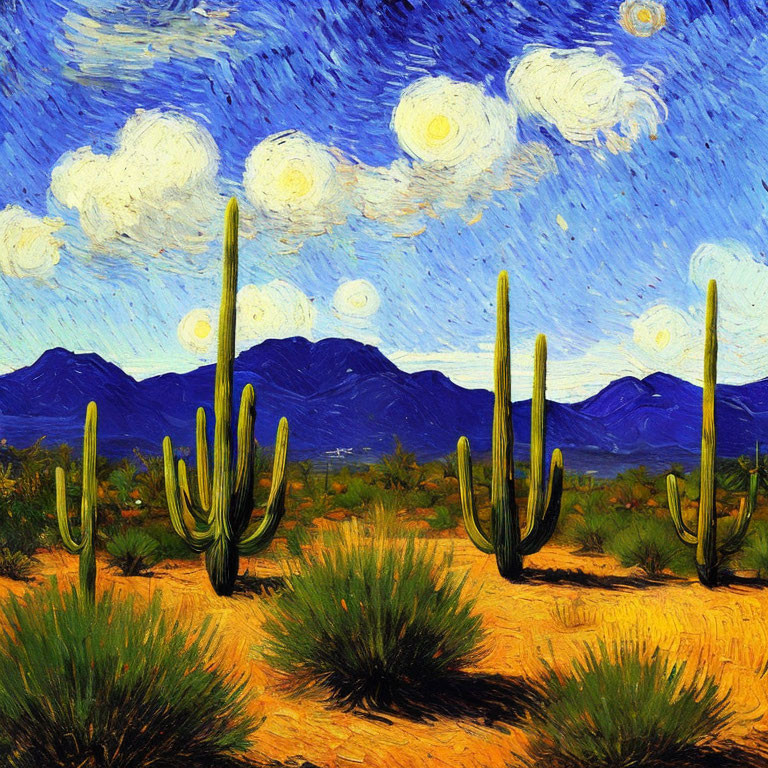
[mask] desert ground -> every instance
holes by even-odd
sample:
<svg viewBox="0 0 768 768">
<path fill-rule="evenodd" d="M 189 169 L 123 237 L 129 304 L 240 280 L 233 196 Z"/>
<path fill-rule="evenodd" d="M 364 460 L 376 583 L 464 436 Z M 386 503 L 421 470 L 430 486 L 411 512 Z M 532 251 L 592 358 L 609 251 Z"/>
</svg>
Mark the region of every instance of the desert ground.
<svg viewBox="0 0 768 768">
<path fill-rule="evenodd" d="M 421 720 L 390 715 L 369 715 L 335 709 L 319 696 L 294 696 L 261 657 L 263 607 L 278 586 L 282 566 L 275 556 L 242 560 L 240 588 L 233 598 L 219 598 L 212 592 L 202 562 L 165 561 L 148 577 L 122 577 L 100 560 L 98 590 L 111 587 L 146 598 L 159 591 L 167 611 L 195 624 L 210 616 L 218 628 L 220 667 L 247 676 L 253 714 L 262 721 L 248 756 L 255 764 L 313 765 L 322 767 L 411 768 L 415 766 L 493 768 L 522 764 L 526 754 L 526 736 L 517 725 L 527 680 L 535 677 L 543 662 L 566 664 L 591 640 L 638 636 L 666 650 L 673 659 L 688 660 L 691 669 L 706 667 L 731 694 L 731 703 L 740 716 L 726 736 L 751 750 L 764 741 L 768 728 L 768 591 L 748 575 L 736 576 L 729 585 L 708 591 L 693 578 L 669 577 L 653 581 L 633 570 L 622 568 L 610 556 L 575 554 L 571 548 L 551 544 L 526 560 L 528 577 L 525 583 L 509 583 L 500 578 L 493 558 L 480 553 L 467 539 L 456 536 L 434 540 L 436 548 L 453 550 L 453 568 L 462 573 L 469 569 L 467 592 L 475 596 L 489 634 L 488 655 L 479 667 L 470 671 L 460 691 L 435 703 L 434 712 L 425 712 Z M 55 574 L 62 585 L 76 579 L 77 559 L 59 550 L 39 553 L 35 577 L 29 584 L 0 578 L 0 598 L 21 593 Z"/>
</svg>

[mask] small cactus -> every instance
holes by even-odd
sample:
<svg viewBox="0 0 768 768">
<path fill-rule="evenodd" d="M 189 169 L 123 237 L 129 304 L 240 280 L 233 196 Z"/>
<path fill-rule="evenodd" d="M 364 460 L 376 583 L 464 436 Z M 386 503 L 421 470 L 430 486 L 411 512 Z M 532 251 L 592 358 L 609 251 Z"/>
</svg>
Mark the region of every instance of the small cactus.
<svg viewBox="0 0 768 768">
<path fill-rule="evenodd" d="M 499 275 L 497 293 L 497 331 L 494 366 L 494 386 L 495 398 L 492 443 L 491 529 L 489 539 L 479 524 L 473 491 L 472 464 L 468 439 L 462 436 L 457 445 L 459 483 L 465 526 L 470 539 L 483 553 L 495 553 L 499 572 L 505 578 L 513 580 L 521 577 L 523 569 L 523 556 L 535 553 L 551 538 L 559 518 L 563 479 L 563 463 L 560 449 L 553 450 L 548 487 L 545 494 L 544 470 L 546 354 L 546 336 L 540 335 L 536 339 L 533 390 L 531 409 L 530 480 L 526 526 L 521 538 L 515 500 L 509 334 L 509 293 L 507 272 L 503 270 Z"/>
<path fill-rule="evenodd" d="M 288 424 L 285 418 L 280 420 L 276 438 L 271 491 L 263 519 L 255 531 L 245 536 L 253 509 L 255 393 L 251 384 L 245 385 L 241 397 L 237 435 L 238 452 L 236 470 L 233 471 L 233 454 L 231 444 L 233 370 L 235 353 L 236 299 L 238 276 L 238 207 L 236 199 L 232 197 L 226 209 L 223 257 L 223 281 L 218 334 L 218 355 L 215 378 L 214 404 L 215 424 L 212 482 L 209 478 L 208 453 L 205 410 L 199 407 L 196 422 L 198 505 L 194 504 L 189 489 L 186 464 L 180 459 L 176 470 L 171 439 L 166 436 L 163 443 L 166 491 L 169 513 L 174 529 L 195 551 L 205 552 L 207 569 L 214 592 L 225 597 L 232 594 L 239 567 L 239 557 L 254 554 L 268 545 L 274 536 L 285 509 Z"/>
<path fill-rule="evenodd" d="M 679 490 L 677 479 L 673 474 L 667 475 L 667 490 L 670 513 L 678 536 L 684 543 L 696 547 L 696 567 L 700 582 L 707 587 L 717 586 L 719 578 L 719 565 L 725 557 L 735 554 L 743 545 L 756 504 L 759 481 L 759 454 L 756 463 L 756 469 L 751 475 L 747 499 L 742 499 L 737 519 L 725 541 L 717 545 L 717 534 L 715 462 L 716 458 L 715 392 L 717 376 L 717 286 L 715 280 L 710 280 L 707 294 L 705 338 L 700 486 L 697 529 L 695 533 L 687 527 L 682 517 Z"/>
<path fill-rule="evenodd" d="M 57 467 L 55 472 L 56 486 L 56 506 L 59 529 L 64 546 L 70 553 L 79 555 L 79 597 L 82 604 L 92 606 L 95 602 L 96 563 L 95 552 L 97 505 L 96 451 L 97 439 L 97 407 L 95 402 L 90 402 L 87 407 L 85 421 L 82 460 L 82 486 L 80 536 L 80 543 L 75 542 L 70 528 L 66 497 L 66 475 L 63 468 Z"/>
</svg>

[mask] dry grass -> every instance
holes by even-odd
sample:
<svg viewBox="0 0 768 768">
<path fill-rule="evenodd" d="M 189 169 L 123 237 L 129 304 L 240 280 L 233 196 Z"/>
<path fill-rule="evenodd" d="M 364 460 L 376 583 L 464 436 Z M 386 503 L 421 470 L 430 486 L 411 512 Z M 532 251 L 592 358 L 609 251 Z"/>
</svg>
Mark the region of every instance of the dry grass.
<svg viewBox="0 0 768 768">
<path fill-rule="evenodd" d="M 744 582 L 714 590 L 703 589 L 692 579 L 653 583 L 640 580 L 607 556 L 584 558 L 551 544 L 525 562 L 537 576 L 528 583 L 510 584 L 499 578 L 493 557 L 483 555 L 463 538 L 437 542 L 439 547 L 454 548 L 454 569 L 469 570 L 468 589 L 476 595 L 489 635 L 489 654 L 477 672 L 503 679 L 537 676 L 543 658 L 565 665 L 596 637 L 636 636 L 666 650 L 670 657 L 689 659 L 692 667 L 701 661 L 731 693 L 731 703 L 739 718 L 726 735 L 743 744 L 755 743 L 768 728 L 768 612 L 768 591 Z M 371 719 L 329 708 L 308 697 L 292 697 L 278 686 L 276 676 L 259 654 L 264 601 L 274 598 L 253 592 L 241 592 L 231 599 L 217 598 L 211 591 L 202 564 L 178 561 L 149 579 L 125 579 L 100 568 L 100 585 L 115 584 L 118 589 L 149 594 L 161 589 L 164 604 L 191 617 L 211 616 L 217 622 L 228 664 L 247 673 L 254 693 L 253 715 L 266 720 L 257 732 L 251 757 L 257 760 L 286 760 L 297 755 L 324 768 L 363 766 L 367 768 L 411 768 L 415 765 L 445 768 L 504 768 L 525 758 L 526 735 L 513 724 L 460 716 L 438 718 L 435 722 L 416 722 L 403 718 Z M 76 558 L 56 552 L 40 555 L 39 575 L 58 573 L 61 581 L 76 575 Z M 252 557 L 240 566 L 261 578 L 279 576 L 281 566 L 275 561 Z M 9 592 L 19 593 L 27 587 L 19 583 L 0 579 L 0 597 Z M 586 581 L 578 572 L 582 569 L 590 576 Z"/>
</svg>

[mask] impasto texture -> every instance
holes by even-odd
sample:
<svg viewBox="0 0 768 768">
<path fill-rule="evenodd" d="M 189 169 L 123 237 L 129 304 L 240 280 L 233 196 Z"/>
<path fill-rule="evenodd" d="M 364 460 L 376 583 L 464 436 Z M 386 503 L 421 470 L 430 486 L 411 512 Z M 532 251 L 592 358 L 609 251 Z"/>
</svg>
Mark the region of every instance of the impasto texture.
<svg viewBox="0 0 768 768">
<path fill-rule="evenodd" d="M 262 766 L 304 768 L 429 766 L 595 768 L 768 765 L 768 328 L 768 68 L 768 7 L 758 0 L 4 0 L 0 12 L 0 759 L 13 768 Z"/>
</svg>

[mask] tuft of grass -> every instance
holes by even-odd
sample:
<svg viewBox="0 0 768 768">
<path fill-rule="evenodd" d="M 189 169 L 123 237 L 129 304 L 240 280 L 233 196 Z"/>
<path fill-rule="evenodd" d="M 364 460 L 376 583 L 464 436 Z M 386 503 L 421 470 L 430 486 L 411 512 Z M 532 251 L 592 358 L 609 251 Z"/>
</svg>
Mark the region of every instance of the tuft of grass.
<svg viewBox="0 0 768 768">
<path fill-rule="evenodd" d="M 594 491 L 582 495 L 579 505 L 573 508 L 581 513 L 569 516 L 565 528 L 565 537 L 573 544 L 579 546 L 579 552 L 586 554 L 597 554 L 605 552 L 611 539 L 626 519 L 627 515 L 623 510 L 608 510 L 603 493 L 599 491 Z"/>
<path fill-rule="evenodd" d="M 432 517 L 427 518 L 427 522 L 433 530 L 441 531 L 454 529 L 458 524 L 460 515 L 456 509 L 450 509 L 445 506 L 436 506 Z"/>
<path fill-rule="evenodd" d="M 647 516 L 638 516 L 631 525 L 618 533 L 610 542 L 609 550 L 624 567 L 639 567 L 648 577 L 659 577 L 668 569 L 678 573 L 684 573 L 690 570 L 690 556 L 684 545 L 680 542 L 674 529 L 669 521 Z"/>
<path fill-rule="evenodd" d="M 109 566 L 119 568 L 123 576 L 141 576 L 161 560 L 160 547 L 158 543 L 152 536 L 141 530 L 130 528 L 115 535 L 105 546 L 110 556 L 109 561 Z"/>
<path fill-rule="evenodd" d="M 93 606 L 82 606 L 74 589 L 61 593 L 55 581 L 21 599 L 11 596 L 0 612 L 5 630 L 0 636 L 0 750 L 9 768 L 67 768 L 90 765 L 105 768 L 136 768 L 153 765 L 169 768 L 201 768 L 222 763 L 247 748 L 253 726 L 245 710 L 244 685 L 218 671 L 214 663 L 216 647 L 207 621 L 195 631 L 165 617 L 157 595 L 148 605 L 136 605 L 133 598 L 104 593 Z"/>
<path fill-rule="evenodd" d="M 0 549 L 0 578 L 8 578 L 13 580 L 24 581 L 29 580 L 34 565 L 35 559 L 20 551 L 13 551 L 6 547 Z"/>
<path fill-rule="evenodd" d="M 409 535 L 391 539 L 378 527 L 368 530 L 358 521 L 351 521 L 326 534 L 323 541 L 304 555 L 299 571 L 288 574 L 287 587 L 270 606 L 264 628 L 268 639 L 265 657 L 273 667 L 289 676 L 287 680 L 296 691 L 324 690 L 332 701 L 344 707 L 405 711 L 415 706 L 458 671 L 477 662 L 483 656 L 481 618 L 474 613 L 474 601 L 463 597 L 464 581 L 448 573 L 449 556 L 439 557 L 433 548 Z"/>
<path fill-rule="evenodd" d="M 768 526 L 761 521 L 757 523 L 752 523 L 752 531 L 739 558 L 739 565 L 743 568 L 756 571 L 758 579 L 768 579 Z"/>
<path fill-rule="evenodd" d="M 587 606 L 581 597 L 576 597 L 578 598 L 559 601 L 554 605 L 550 611 L 550 615 L 555 623 L 562 629 L 566 631 L 595 625 L 597 618 L 597 611 L 592 607 Z"/>
<path fill-rule="evenodd" d="M 199 560 L 200 555 L 192 550 L 184 541 L 182 538 L 166 527 L 157 524 L 145 528 L 146 532 L 158 543 L 158 554 L 161 560 Z"/>
<path fill-rule="evenodd" d="M 306 528 L 302 525 L 297 525 L 285 531 L 286 547 L 289 554 L 297 559 L 303 557 L 303 547 L 309 544 L 311 538 Z"/>
<path fill-rule="evenodd" d="M 535 686 L 537 697 L 530 714 L 531 752 L 536 764 L 553 768 L 645 768 L 666 766 L 692 755 L 695 748 L 710 743 L 733 718 L 725 694 L 721 693 L 714 679 L 700 670 L 687 674 L 686 662 L 670 662 L 658 647 L 652 649 L 639 640 L 625 640 L 588 646 L 583 658 L 575 659 L 569 670 L 563 672 L 546 665 L 544 676 Z"/>
</svg>

